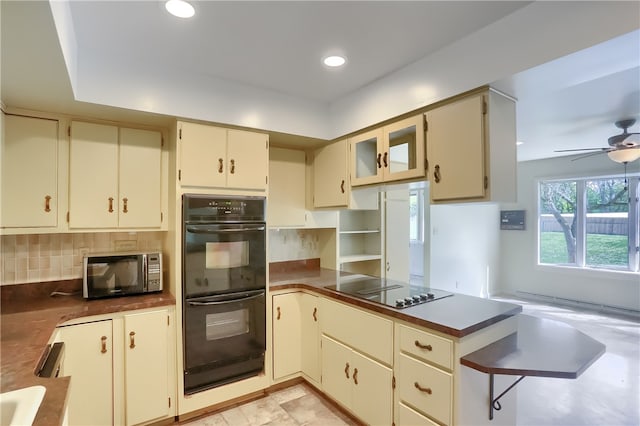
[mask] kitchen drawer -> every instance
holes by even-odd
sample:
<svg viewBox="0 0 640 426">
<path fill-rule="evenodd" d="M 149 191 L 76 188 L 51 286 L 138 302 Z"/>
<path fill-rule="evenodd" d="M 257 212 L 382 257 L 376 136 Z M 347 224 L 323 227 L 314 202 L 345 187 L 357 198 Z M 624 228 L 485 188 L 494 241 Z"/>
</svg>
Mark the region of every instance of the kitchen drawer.
<svg viewBox="0 0 640 426">
<path fill-rule="evenodd" d="M 398 421 L 396 426 L 439 426 L 439 425 L 416 411 L 402 403 L 399 403 L 398 414 Z"/>
<path fill-rule="evenodd" d="M 400 353 L 397 365 L 397 387 L 399 399 L 414 407 L 429 416 L 445 424 L 450 424 L 452 413 L 452 375 L 442 370 L 409 357 Z"/>
<path fill-rule="evenodd" d="M 424 331 L 402 325 L 398 325 L 398 335 L 400 351 L 406 353 L 410 354 L 425 361 L 436 364 L 450 370 L 452 369 L 453 345 L 452 341 Z"/>
<path fill-rule="evenodd" d="M 337 302 L 322 297 L 321 306 L 321 332 L 326 334 L 387 365 L 392 365 L 393 359 L 393 322 L 389 320 Z"/>
</svg>

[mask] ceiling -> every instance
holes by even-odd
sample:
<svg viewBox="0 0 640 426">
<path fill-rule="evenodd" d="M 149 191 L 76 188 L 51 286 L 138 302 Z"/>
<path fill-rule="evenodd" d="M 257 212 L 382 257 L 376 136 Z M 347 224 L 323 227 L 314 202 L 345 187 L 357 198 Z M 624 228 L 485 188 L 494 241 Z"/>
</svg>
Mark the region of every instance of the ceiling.
<svg viewBox="0 0 640 426">
<path fill-rule="evenodd" d="M 108 96 L 121 90 L 118 96 L 137 95 L 130 89 L 145 86 L 147 93 L 166 91 L 171 86 L 214 87 L 210 108 L 223 110 L 225 106 L 216 104 L 216 94 L 242 97 L 247 91 L 261 94 L 265 104 L 288 114 L 284 104 L 309 106 L 322 114 L 351 95 L 364 93 L 389 76 L 401 74 L 405 69 L 507 19 L 510 15 L 524 11 L 530 2 L 487 1 L 453 2 L 423 1 L 404 2 L 262 1 L 195 1 L 196 17 L 186 21 L 167 15 L 160 1 L 70 1 L 55 21 L 47 1 L 1 1 L 2 35 L 2 101 L 7 106 L 168 126 L 174 116 L 218 122 L 193 109 L 166 108 L 148 103 L 118 103 Z M 606 146 L 607 137 L 620 132 L 612 123 L 625 117 L 639 119 L 631 131 L 640 131 L 640 17 L 636 26 L 615 38 L 516 73 L 510 73 L 485 83 L 518 98 L 518 140 L 525 143 L 518 148 L 519 161 L 556 156 L 553 150 Z M 292 131 L 296 137 L 262 122 L 254 126 L 271 132 L 272 144 L 314 146 L 324 142 L 318 131 Z M 323 56 L 338 53 L 347 56 L 346 67 L 330 70 L 320 63 Z M 249 121 L 219 119 L 224 124 L 246 125 Z M 59 37 L 64 23 L 73 42 Z M 121 88 L 106 82 L 122 82 Z M 331 125 L 329 119 L 316 125 Z"/>
</svg>

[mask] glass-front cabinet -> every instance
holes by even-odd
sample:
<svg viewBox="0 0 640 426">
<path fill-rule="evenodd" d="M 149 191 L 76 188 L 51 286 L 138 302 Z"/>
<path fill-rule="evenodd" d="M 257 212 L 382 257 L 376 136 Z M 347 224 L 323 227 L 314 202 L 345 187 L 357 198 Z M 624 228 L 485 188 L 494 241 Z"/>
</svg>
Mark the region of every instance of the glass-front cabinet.
<svg viewBox="0 0 640 426">
<path fill-rule="evenodd" d="M 350 142 L 351 146 L 352 167 L 351 186 L 357 186 L 383 182 L 419 178 L 425 176 L 425 151 L 423 117 L 419 115 L 401 120 L 383 127 L 366 132 L 351 138 Z"/>
</svg>

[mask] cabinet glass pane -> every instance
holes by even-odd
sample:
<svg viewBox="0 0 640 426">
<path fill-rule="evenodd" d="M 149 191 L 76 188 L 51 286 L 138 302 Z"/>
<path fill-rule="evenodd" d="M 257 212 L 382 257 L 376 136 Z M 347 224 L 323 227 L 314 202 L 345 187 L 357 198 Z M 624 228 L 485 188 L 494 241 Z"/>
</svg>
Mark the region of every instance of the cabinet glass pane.
<svg viewBox="0 0 640 426">
<path fill-rule="evenodd" d="M 389 133 L 389 170 L 391 174 L 414 169 L 416 168 L 416 159 L 415 155 L 416 151 L 416 141 L 415 139 L 416 129 L 415 125 Z"/>
<path fill-rule="evenodd" d="M 369 139 L 361 141 L 355 144 L 356 166 L 356 178 L 360 178 L 374 176 L 377 174 L 377 138 L 374 137 Z"/>
</svg>

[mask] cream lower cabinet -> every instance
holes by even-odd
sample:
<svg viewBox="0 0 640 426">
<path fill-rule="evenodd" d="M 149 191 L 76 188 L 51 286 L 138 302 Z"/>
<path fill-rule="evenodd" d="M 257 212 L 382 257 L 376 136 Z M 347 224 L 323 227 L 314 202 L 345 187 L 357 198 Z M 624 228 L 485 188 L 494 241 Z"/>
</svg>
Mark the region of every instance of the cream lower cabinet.
<svg viewBox="0 0 640 426">
<path fill-rule="evenodd" d="M 273 304 L 273 376 L 274 380 L 290 378 L 301 372 L 316 383 L 320 382 L 320 347 L 318 320 L 318 297 L 302 292 L 290 292 L 272 296 Z"/>
<path fill-rule="evenodd" d="M 393 405 L 393 322 L 380 316 L 321 297 L 320 304 L 321 320 L 322 390 L 367 424 L 391 425 L 392 421 Z"/>
<path fill-rule="evenodd" d="M 113 324 L 111 320 L 106 320 L 58 328 L 56 340 L 64 342 L 65 346 L 65 353 L 60 375 L 65 376 L 72 376 L 68 398 L 68 421 L 70 426 L 95 425 L 114 425 L 113 384 L 113 364 L 114 360 L 113 347 Z"/>
<path fill-rule="evenodd" d="M 0 203 L 0 228 L 55 228 L 58 224 L 58 120 L 53 120 L 7 114 L 3 114 L 4 124 L 4 134 L 2 135 L 1 158 L 1 188 L 2 199 Z"/>
<path fill-rule="evenodd" d="M 112 319 L 62 326 L 57 329 L 55 340 L 65 342 L 65 356 L 61 373 L 65 376 L 71 376 L 68 410 L 69 425 L 111 425 L 116 424 L 135 425 L 172 417 L 176 413 L 171 401 L 174 393 L 170 387 L 175 385 L 175 366 L 171 366 L 171 320 L 172 312 L 166 309 L 127 313 Z"/>
<path fill-rule="evenodd" d="M 333 398 L 367 424 L 376 425 L 390 425 L 392 421 L 392 386 L 393 374 L 391 368 L 381 364 L 337 341 L 323 334 L 322 339 L 322 381 L 323 391 Z"/>
</svg>

